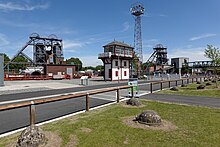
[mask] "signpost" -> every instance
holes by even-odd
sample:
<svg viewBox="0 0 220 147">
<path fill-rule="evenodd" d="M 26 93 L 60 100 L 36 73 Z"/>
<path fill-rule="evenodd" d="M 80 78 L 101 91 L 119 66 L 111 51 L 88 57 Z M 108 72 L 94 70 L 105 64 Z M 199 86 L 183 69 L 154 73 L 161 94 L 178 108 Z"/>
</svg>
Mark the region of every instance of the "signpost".
<svg viewBox="0 0 220 147">
<path fill-rule="evenodd" d="M 133 86 L 134 97 L 138 98 L 139 97 L 138 86 L 138 79 L 136 78 L 131 78 L 133 79 L 129 79 L 128 85 L 131 86 Z M 128 97 L 132 97 L 132 89 L 130 88 L 128 88 Z"/>
<path fill-rule="evenodd" d="M 0 86 L 4 86 L 4 54 L 1 54 L 0 52 Z"/>
</svg>

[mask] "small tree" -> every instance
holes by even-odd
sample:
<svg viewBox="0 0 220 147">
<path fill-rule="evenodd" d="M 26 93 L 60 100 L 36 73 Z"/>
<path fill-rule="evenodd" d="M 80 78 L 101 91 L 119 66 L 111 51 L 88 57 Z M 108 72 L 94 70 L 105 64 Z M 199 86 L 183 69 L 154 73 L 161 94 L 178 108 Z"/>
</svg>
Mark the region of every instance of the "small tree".
<svg viewBox="0 0 220 147">
<path fill-rule="evenodd" d="M 215 78 L 217 78 L 217 66 L 219 66 L 220 64 L 220 53 L 219 48 L 217 48 L 211 45 L 207 45 L 207 48 L 205 50 L 205 57 L 209 58 L 210 59 L 211 59 L 214 64 L 214 68 Z M 215 79 L 216 81 L 216 87 L 218 87 L 217 83 L 217 79 Z"/>
</svg>

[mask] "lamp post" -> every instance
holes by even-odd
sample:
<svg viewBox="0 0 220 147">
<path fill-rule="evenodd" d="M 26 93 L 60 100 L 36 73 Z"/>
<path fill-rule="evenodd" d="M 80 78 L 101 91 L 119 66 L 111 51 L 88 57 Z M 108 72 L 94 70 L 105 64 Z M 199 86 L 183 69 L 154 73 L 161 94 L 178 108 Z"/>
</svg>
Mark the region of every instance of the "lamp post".
<svg viewBox="0 0 220 147">
<path fill-rule="evenodd" d="M 118 84 L 119 82 L 119 69 L 120 71 L 119 62 L 119 53 L 118 56 Z"/>
</svg>

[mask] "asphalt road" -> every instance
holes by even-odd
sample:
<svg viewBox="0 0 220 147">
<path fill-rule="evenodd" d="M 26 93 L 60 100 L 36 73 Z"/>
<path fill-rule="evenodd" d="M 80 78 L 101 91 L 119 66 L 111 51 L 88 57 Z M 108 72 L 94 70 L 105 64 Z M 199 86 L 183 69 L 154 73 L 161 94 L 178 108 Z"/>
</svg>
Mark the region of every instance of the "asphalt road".
<svg viewBox="0 0 220 147">
<path fill-rule="evenodd" d="M 76 98 L 68 100 L 61 101 L 45 104 L 37 105 L 36 108 L 36 121 L 37 123 L 53 119 L 62 116 L 83 110 L 85 110 L 85 97 L 78 97 L 80 98 Z M 28 126 L 29 122 L 29 108 L 27 107 L 23 107 L 25 108 L 21 108 L 12 110 L 0 111 L 0 134 L 1 134 L 14 130 L 27 126 Z M 44 96 L 74 92 L 84 91 L 88 90 L 104 88 L 111 87 L 126 85 L 128 84 L 126 83 L 117 83 L 115 84 L 111 84 L 101 85 L 82 87 L 70 88 L 66 89 L 52 90 L 40 91 L 36 92 L 22 93 L 14 94 L 0 95 L 0 103 L 8 101 L 25 99 L 30 98 Z M 112 100 L 104 99 L 101 98 L 103 97 L 97 98 L 92 98 L 91 96 L 91 99 L 90 108 L 112 102 Z M 150 88 L 149 81 L 139 81 L 139 90 L 149 92 Z M 158 90 L 159 90 L 161 85 L 159 84 L 155 84 L 157 85 L 153 85 L 153 91 Z M 168 83 L 163 83 L 163 88 L 164 88 L 168 87 Z M 171 86 L 175 86 L 176 84 L 177 83 L 173 82 L 172 81 Z M 180 82 L 179 80 L 178 85 L 182 84 L 181 80 Z M 186 81 L 183 82 L 186 83 Z"/>
<path fill-rule="evenodd" d="M 168 102 L 172 103 L 185 104 L 199 106 L 204 106 L 214 108 L 220 108 L 220 98 L 211 98 L 200 96 L 187 96 L 177 95 L 161 94 L 149 94 L 141 97 L 142 99 L 146 99 L 155 101 Z"/>
</svg>

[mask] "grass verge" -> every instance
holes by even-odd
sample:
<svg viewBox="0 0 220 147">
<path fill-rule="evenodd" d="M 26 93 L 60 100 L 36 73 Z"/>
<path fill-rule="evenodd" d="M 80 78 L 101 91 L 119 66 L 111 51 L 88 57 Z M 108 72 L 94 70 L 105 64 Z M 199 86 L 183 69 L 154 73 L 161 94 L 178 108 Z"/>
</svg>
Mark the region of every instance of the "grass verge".
<svg viewBox="0 0 220 147">
<path fill-rule="evenodd" d="M 168 89 L 157 92 L 160 94 L 174 94 L 178 95 L 195 96 L 204 96 L 216 98 L 220 98 L 220 88 L 215 88 L 215 83 L 212 83 L 212 85 L 206 86 L 205 89 L 201 89 L 197 90 L 197 87 L 202 84 L 203 85 L 207 85 L 205 84 L 209 82 L 203 82 L 205 83 L 197 84 L 195 83 L 187 85 L 187 87 L 180 87 L 179 85 L 178 90 L 180 91 L 173 91 Z M 220 82 L 218 82 L 218 85 L 220 85 Z"/>
<path fill-rule="evenodd" d="M 75 143 L 79 146 L 94 146 L 98 147 L 109 146 L 144 146 L 142 147 L 151 146 L 218 146 L 220 143 L 220 109 L 215 109 L 200 107 L 171 104 L 147 101 L 143 100 L 142 103 L 145 107 L 132 108 L 134 107 L 123 107 L 122 104 L 116 104 L 81 114 L 65 119 L 45 125 L 41 127 L 44 131 L 49 131 L 59 135 L 62 141 L 61 146 L 65 146 L 75 138 Z M 177 129 L 168 131 L 160 130 L 143 129 L 139 128 L 133 128 L 123 123 L 122 119 L 126 117 L 134 117 L 144 110 L 154 110 L 160 115 L 162 119 L 168 121 L 177 126 Z M 13 141 L 16 142 L 17 135 L 1 138 L 0 139 L 0 146 L 5 146 Z"/>
</svg>

